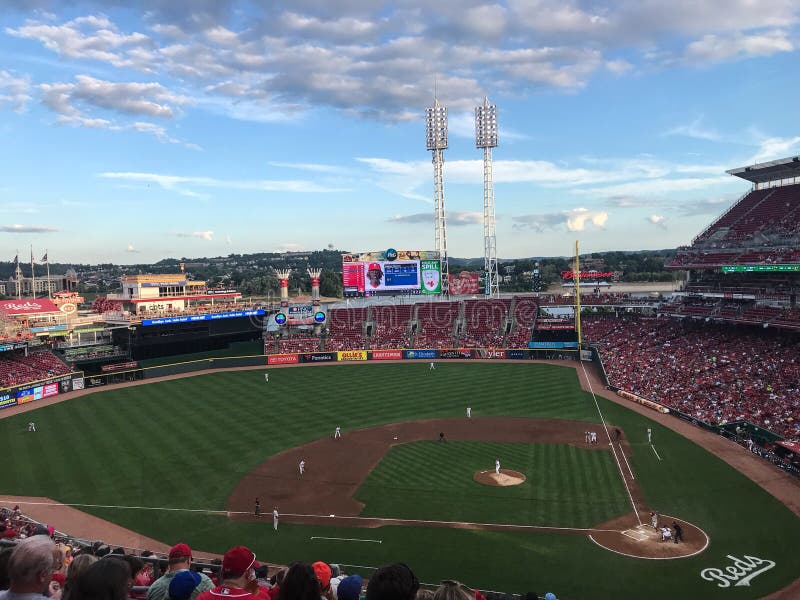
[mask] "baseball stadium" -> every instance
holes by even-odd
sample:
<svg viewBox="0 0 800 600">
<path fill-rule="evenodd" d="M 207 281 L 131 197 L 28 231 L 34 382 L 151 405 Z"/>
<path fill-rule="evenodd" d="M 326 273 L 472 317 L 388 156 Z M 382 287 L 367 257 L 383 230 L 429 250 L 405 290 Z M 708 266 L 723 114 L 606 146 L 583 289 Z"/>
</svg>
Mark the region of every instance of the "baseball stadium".
<svg viewBox="0 0 800 600">
<path fill-rule="evenodd" d="M 486 598 L 551 591 L 559 598 L 797 598 L 800 594 L 800 419 L 800 314 L 795 301 L 800 282 L 800 164 L 797 157 L 729 172 L 750 182 L 753 188 L 680 251 L 666 267 L 690 272 L 686 286 L 665 298 L 614 292 L 599 285 L 611 274 L 582 270 L 577 243 L 573 270 L 565 275 L 566 295 L 541 293 L 534 273 L 531 294 L 495 294 L 491 260 L 481 277 L 450 277 L 441 244 L 433 251 L 386 250 L 342 255 L 343 300 L 321 301 L 318 269 L 308 267 L 312 296 L 289 300 L 287 271 L 279 271 L 281 302 L 253 303 L 233 289 L 214 289 L 181 273 L 123 276 L 119 292 L 96 300 L 91 311 L 76 310 L 77 294 L 68 288 L 52 297 L 0 301 L 3 343 L 0 347 L 0 448 L 5 459 L 0 488 L 6 545 L 20 533 L 46 526 L 63 548 L 145 555 L 157 570 L 177 542 L 190 545 L 197 564 L 212 574 L 215 560 L 236 545 L 247 545 L 272 575 L 295 561 L 323 561 L 367 580 L 381 564 L 407 563 L 424 589 L 449 578 L 464 581 Z"/>
</svg>

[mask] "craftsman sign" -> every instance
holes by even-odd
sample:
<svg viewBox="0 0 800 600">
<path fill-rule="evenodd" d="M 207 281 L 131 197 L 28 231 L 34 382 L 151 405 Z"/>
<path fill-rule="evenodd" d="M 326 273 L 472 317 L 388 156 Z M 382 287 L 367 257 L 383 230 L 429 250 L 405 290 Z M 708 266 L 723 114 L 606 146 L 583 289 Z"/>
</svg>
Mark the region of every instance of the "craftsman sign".
<svg viewBox="0 0 800 600">
<path fill-rule="evenodd" d="M 745 555 L 741 559 L 731 555 L 727 555 L 727 558 L 731 560 L 733 564 L 720 568 L 707 568 L 702 570 L 700 574 L 701 578 L 707 581 L 716 582 L 718 587 L 723 588 L 727 588 L 731 586 L 749 586 L 752 579 L 774 567 L 777 564 L 771 560 Z"/>
</svg>

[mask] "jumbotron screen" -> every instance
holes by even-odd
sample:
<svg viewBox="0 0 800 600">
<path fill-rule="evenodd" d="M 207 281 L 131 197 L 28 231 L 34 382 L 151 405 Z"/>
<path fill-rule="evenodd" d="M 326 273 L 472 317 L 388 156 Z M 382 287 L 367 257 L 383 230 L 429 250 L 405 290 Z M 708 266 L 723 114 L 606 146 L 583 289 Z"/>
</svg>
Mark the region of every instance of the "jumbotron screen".
<svg viewBox="0 0 800 600">
<path fill-rule="evenodd" d="M 435 251 L 403 250 L 388 249 L 384 251 L 344 254 L 342 260 L 343 296 L 348 297 L 437 294 L 441 293 L 441 266 L 439 253 Z"/>
</svg>

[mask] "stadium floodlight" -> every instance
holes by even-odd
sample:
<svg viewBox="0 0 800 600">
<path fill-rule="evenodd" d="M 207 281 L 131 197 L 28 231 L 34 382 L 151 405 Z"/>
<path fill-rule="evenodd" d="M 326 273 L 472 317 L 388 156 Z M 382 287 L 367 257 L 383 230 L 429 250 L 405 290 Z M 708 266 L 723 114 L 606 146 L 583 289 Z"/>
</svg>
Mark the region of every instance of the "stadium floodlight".
<svg viewBox="0 0 800 600">
<path fill-rule="evenodd" d="M 447 108 L 439 104 L 438 99 L 434 100 L 434 107 L 426 107 L 426 144 L 427 150 L 432 151 L 432 160 L 434 171 L 434 188 L 435 250 L 439 253 L 441 264 L 441 287 L 443 295 L 449 295 L 449 268 L 447 250 L 446 217 L 443 176 L 443 150 L 448 148 Z"/>
<path fill-rule="evenodd" d="M 485 294 L 487 298 L 499 297 L 499 280 L 497 260 L 496 237 L 496 218 L 494 200 L 493 179 L 492 148 L 498 146 L 497 106 L 489 103 L 489 99 L 485 97 L 483 104 L 475 108 L 475 117 L 476 147 L 484 150 L 484 212 L 483 223 L 484 227 L 485 285 Z"/>
</svg>

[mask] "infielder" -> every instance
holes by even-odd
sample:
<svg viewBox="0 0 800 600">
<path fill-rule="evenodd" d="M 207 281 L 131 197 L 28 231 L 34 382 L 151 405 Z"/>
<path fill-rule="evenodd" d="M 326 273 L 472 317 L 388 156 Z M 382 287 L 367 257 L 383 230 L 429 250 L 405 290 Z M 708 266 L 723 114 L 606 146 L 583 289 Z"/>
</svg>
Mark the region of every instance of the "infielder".
<svg viewBox="0 0 800 600">
<path fill-rule="evenodd" d="M 341 434 L 341 429 L 338 425 L 335 429 L 334 438 L 337 439 L 342 437 Z"/>
<path fill-rule="evenodd" d="M 466 410 L 466 415 L 468 419 L 471 418 L 471 407 L 467 407 Z"/>
<path fill-rule="evenodd" d="M 496 474 L 500 474 L 500 463 L 499 459 L 496 459 L 495 464 L 495 470 Z"/>
<path fill-rule="evenodd" d="M 305 465 L 306 463 L 304 459 L 302 459 L 299 463 L 299 472 L 301 476 L 304 474 Z"/>
<path fill-rule="evenodd" d="M 272 512 L 273 520 L 273 526 L 275 531 L 279 530 L 278 529 L 279 518 L 279 514 L 276 506 L 273 510 Z"/>
<path fill-rule="evenodd" d="M 652 444 L 652 432 L 651 428 L 647 428 L 647 433 L 648 443 L 651 444 Z"/>
</svg>

